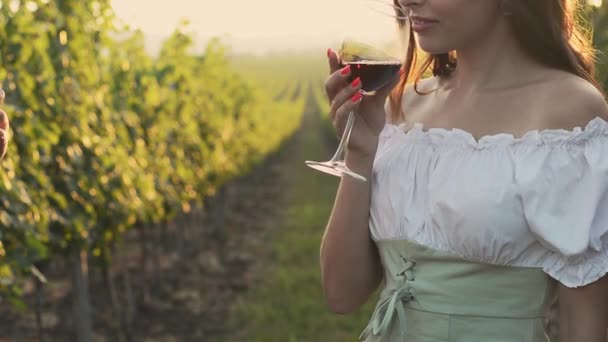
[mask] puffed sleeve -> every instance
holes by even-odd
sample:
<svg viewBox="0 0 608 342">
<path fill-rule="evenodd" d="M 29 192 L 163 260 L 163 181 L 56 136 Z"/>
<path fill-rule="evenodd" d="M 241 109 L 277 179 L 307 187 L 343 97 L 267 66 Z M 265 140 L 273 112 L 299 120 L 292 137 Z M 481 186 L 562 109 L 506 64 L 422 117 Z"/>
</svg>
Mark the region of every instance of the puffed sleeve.
<svg viewBox="0 0 608 342">
<path fill-rule="evenodd" d="M 525 219 L 533 235 L 545 251 L 539 262 L 546 273 L 567 287 L 580 287 L 596 281 L 608 272 L 608 125 L 605 121 L 597 119 L 588 125 L 585 130 L 565 131 L 552 131 L 550 136 L 539 136 L 538 143 L 523 147 L 524 151 L 518 158 L 515 177 L 521 187 L 521 197 Z"/>
</svg>

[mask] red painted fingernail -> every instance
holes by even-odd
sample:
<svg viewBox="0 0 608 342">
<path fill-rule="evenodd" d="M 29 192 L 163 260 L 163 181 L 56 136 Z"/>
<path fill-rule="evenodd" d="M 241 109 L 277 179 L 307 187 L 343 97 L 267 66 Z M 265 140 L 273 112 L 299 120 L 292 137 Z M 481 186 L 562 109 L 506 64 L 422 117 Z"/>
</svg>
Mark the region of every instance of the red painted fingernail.
<svg viewBox="0 0 608 342">
<path fill-rule="evenodd" d="M 342 69 L 341 74 L 343 75 L 347 75 L 350 71 L 350 65 L 348 65 Z"/>
<path fill-rule="evenodd" d="M 402 76 L 404 75 L 405 71 L 402 69 L 399 70 L 399 75 Z"/>
<path fill-rule="evenodd" d="M 360 77 L 357 77 L 351 84 L 353 88 L 356 88 L 361 82 Z"/>
<path fill-rule="evenodd" d="M 333 52 L 333 51 L 330 47 L 327 51 L 327 56 L 330 57 L 331 57 L 331 56 Z"/>
<path fill-rule="evenodd" d="M 360 100 L 363 96 L 361 93 L 356 93 L 351 99 L 352 102 L 356 102 Z"/>
</svg>

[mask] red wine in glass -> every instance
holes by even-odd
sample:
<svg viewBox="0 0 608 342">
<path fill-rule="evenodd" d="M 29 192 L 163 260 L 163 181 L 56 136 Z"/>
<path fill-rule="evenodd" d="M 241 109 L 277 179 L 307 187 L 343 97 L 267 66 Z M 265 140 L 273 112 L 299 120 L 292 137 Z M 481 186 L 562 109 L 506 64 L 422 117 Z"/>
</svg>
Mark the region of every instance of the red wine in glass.
<svg viewBox="0 0 608 342">
<path fill-rule="evenodd" d="M 371 45 L 354 40 L 346 39 L 343 43 L 339 53 L 339 58 L 343 67 L 349 65 L 351 71 L 350 80 L 351 82 L 359 76 L 362 86 L 360 93 L 366 96 L 373 96 L 377 90 L 386 85 L 398 76 L 398 72 L 402 65 L 399 58 Z M 347 176 L 351 177 L 356 180 L 363 182 L 368 181 L 365 177 L 349 169 L 345 162 L 343 155 L 346 146 L 347 146 L 354 123 L 356 111 L 356 109 L 349 114 L 344 132 L 334 156 L 330 160 L 322 162 L 314 161 L 305 161 L 306 165 L 321 172 L 340 177 Z"/>
<path fill-rule="evenodd" d="M 359 77 L 362 83 L 362 91 L 368 94 L 372 93 L 392 80 L 398 72 L 402 64 L 398 61 L 383 61 L 361 60 L 363 61 L 349 62 L 342 62 L 340 67 L 345 67 L 346 65 L 350 65 L 351 74 L 349 82 L 352 82 L 355 78 Z"/>
</svg>

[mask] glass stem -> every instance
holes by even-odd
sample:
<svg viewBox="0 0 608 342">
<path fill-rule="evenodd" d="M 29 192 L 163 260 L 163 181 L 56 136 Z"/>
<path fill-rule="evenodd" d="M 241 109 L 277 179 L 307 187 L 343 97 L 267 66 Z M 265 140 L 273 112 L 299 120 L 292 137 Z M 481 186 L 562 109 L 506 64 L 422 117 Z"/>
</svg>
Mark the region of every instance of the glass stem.
<svg viewBox="0 0 608 342">
<path fill-rule="evenodd" d="M 341 161 L 344 160 L 342 156 L 346 146 L 348 146 L 348 144 L 354 123 L 355 118 L 356 110 L 352 110 L 349 114 L 344 132 L 337 149 L 334 155 L 331 160 L 333 162 Z"/>
</svg>

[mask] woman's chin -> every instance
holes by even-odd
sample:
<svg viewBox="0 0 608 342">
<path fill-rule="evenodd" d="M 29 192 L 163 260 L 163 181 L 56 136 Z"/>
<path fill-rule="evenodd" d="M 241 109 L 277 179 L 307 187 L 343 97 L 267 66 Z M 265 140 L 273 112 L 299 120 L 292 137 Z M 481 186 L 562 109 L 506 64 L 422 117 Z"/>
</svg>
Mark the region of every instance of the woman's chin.
<svg viewBox="0 0 608 342">
<path fill-rule="evenodd" d="M 445 45 L 439 43 L 435 41 L 431 41 L 430 39 L 419 39 L 418 42 L 418 47 L 426 53 L 434 55 L 438 55 L 448 53 L 448 52 L 453 50 L 454 49 L 449 48 Z"/>
<path fill-rule="evenodd" d="M 427 53 L 433 55 L 439 55 L 447 53 L 453 50 L 453 46 L 447 44 L 439 39 L 434 39 L 429 37 L 417 36 L 416 40 L 418 48 Z"/>
</svg>

